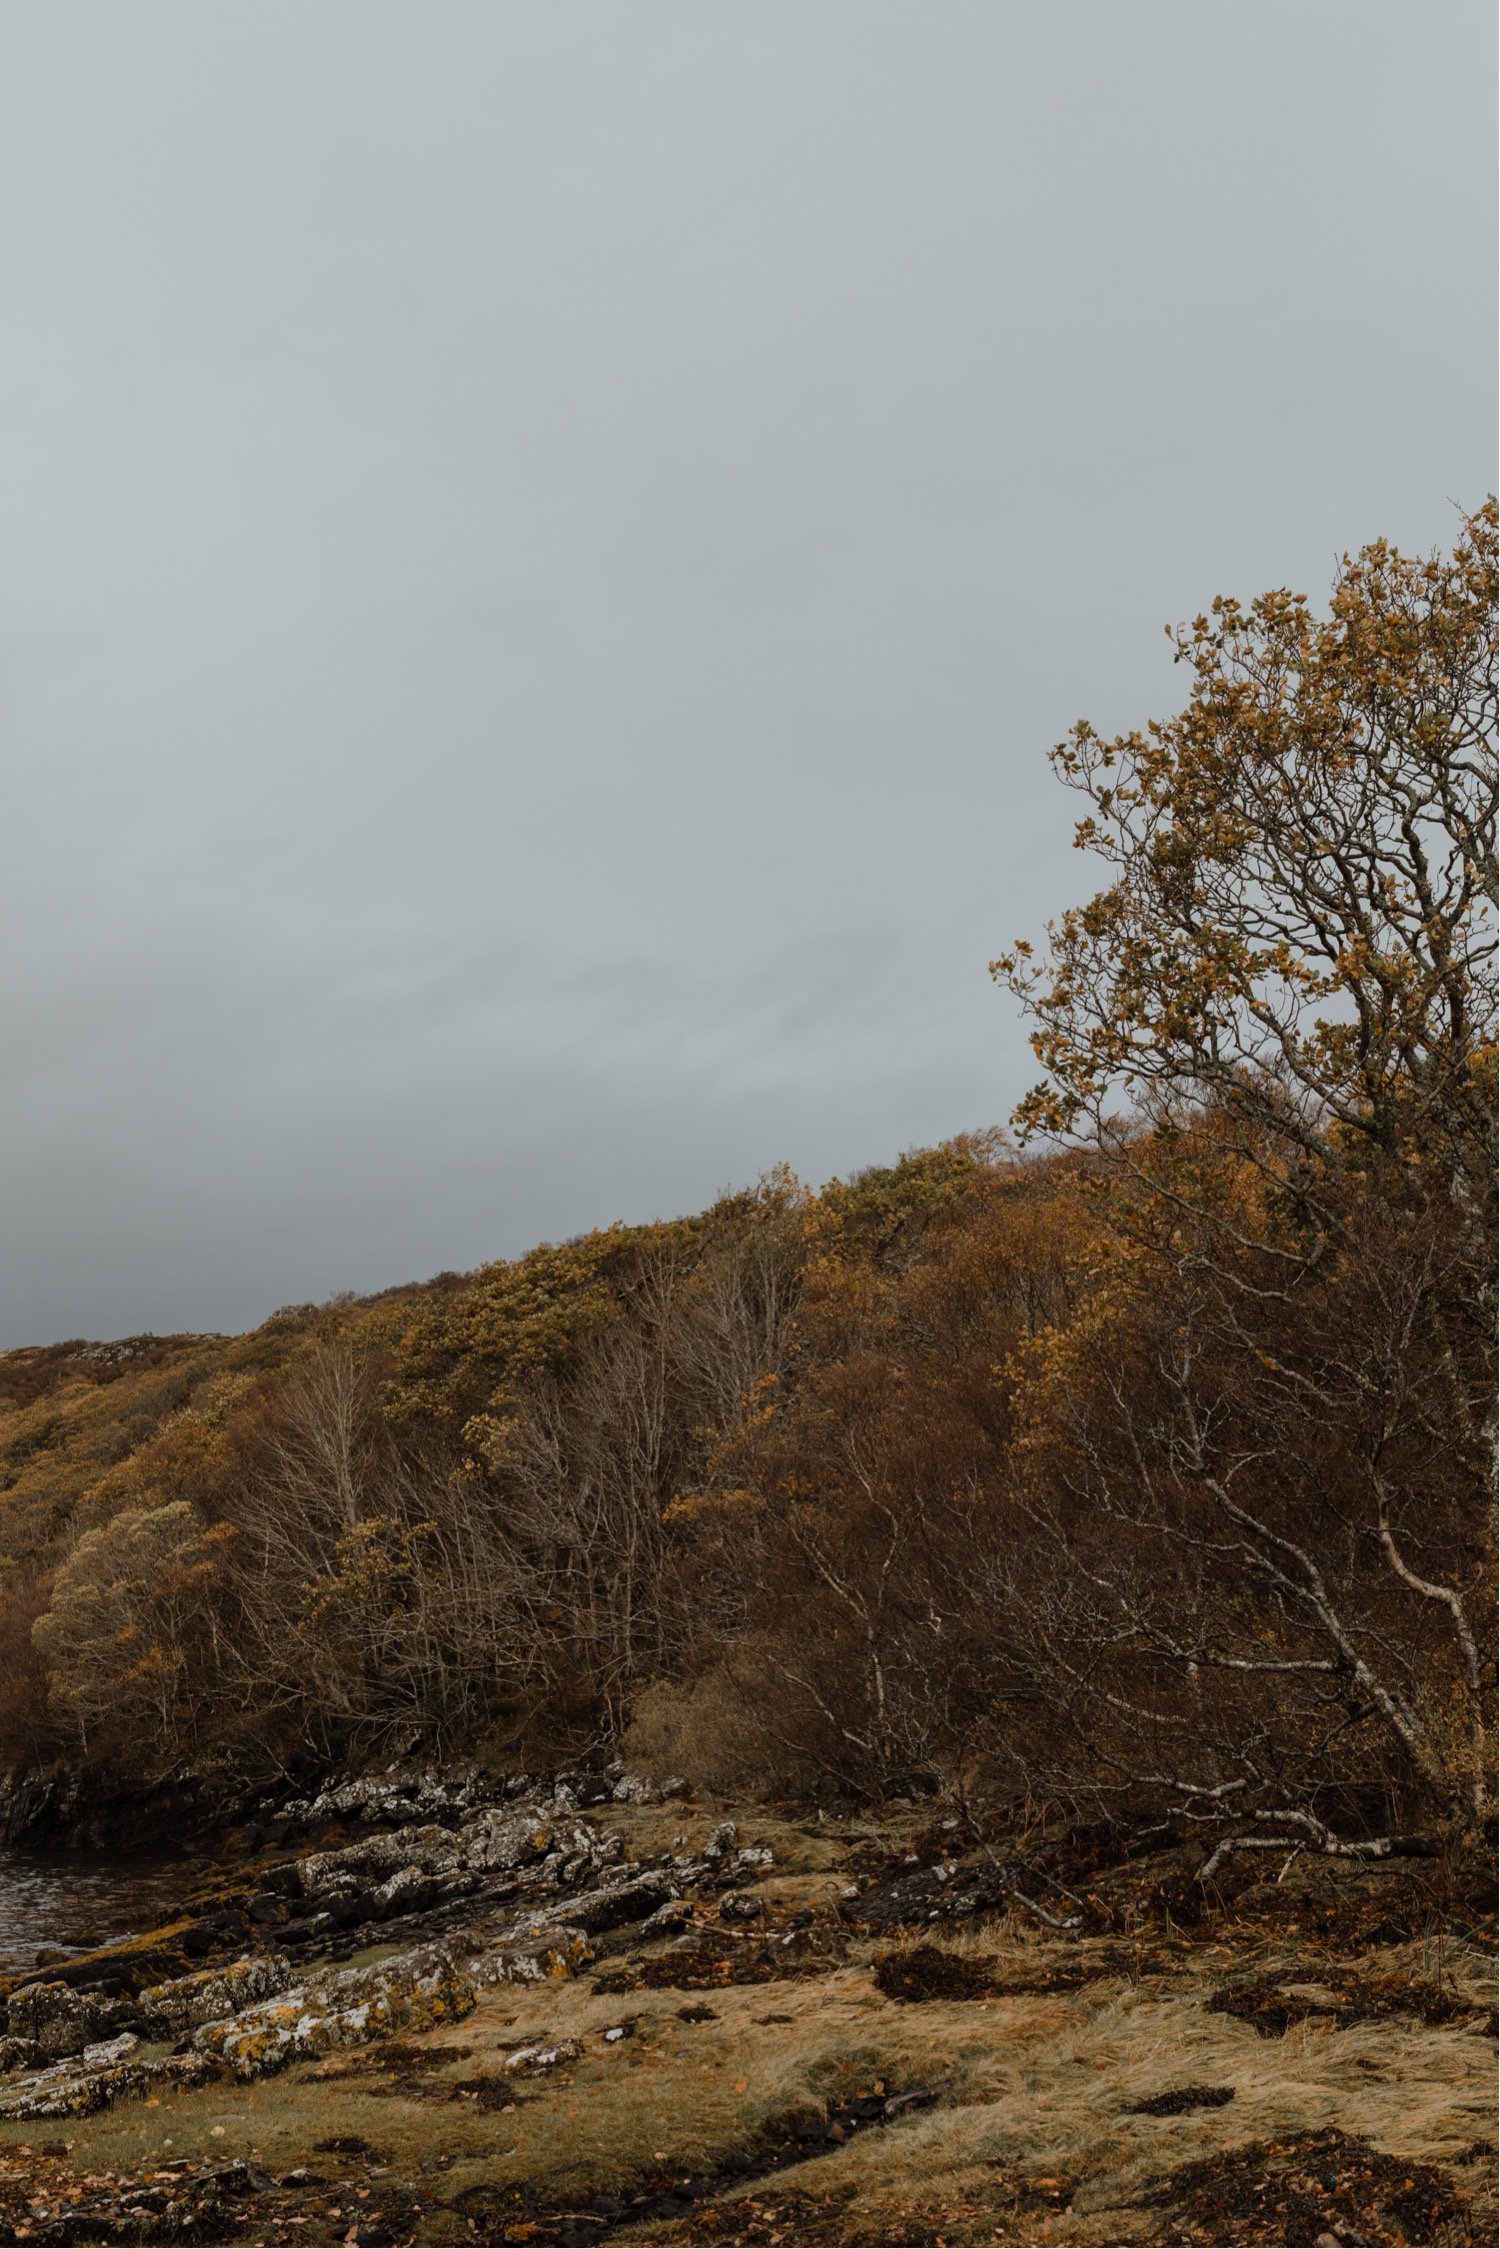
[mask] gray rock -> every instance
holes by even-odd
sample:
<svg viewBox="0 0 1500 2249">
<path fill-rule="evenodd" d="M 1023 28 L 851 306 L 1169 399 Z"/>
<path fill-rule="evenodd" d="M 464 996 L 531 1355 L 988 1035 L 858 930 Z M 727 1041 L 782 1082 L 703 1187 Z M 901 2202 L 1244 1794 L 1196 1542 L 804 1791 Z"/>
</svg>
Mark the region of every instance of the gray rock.
<svg viewBox="0 0 1500 2249">
<path fill-rule="evenodd" d="M 675 1885 L 670 1874 L 661 1870 L 648 1870 L 576 1895 L 557 1911 L 565 1913 L 569 1921 L 591 1935 L 647 1917 L 675 1894 Z"/>
<path fill-rule="evenodd" d="M 309 1826 L 333 1821 L 400 1826 L 443 1819 L 454 1820 L 473 1810 L 490 1791 L 477 1770 L 444 1774 L 395 1766 L 380 1775 L 361 1776 L 326 1788 L 312 1799 L 293 1799 L 279 1806 L 262 1805 L 261 1819 L 271 1818 L 272 1826 Z"/>
<path fill-rule="evenodd" d="M 534 2045 L 522 2048 L 509 2056 L 503 2065 L 507 2070 L 518 2074 L 535 2075 L 543 2074 L 579 2057 L 583 2048 L 577 2039 L 566 2039 L 551 2045 Z"/>
<path fill-rule="evenodd" d="M 454 1836 L 442 1826 L 426 1825 L 400 1829 L 339 1850 L 315 1853 L 297 1861 L 297 1876 L 303 1896 L 320 1899 L 326 1891 L 347 1887 L 348 1883 L 377 1885 L 405 1866 L 416 1866 L 426 1873 L 453 1869 L 459 1862 Z"/>
<path fill-rule="evenodd" d="M 289 1988 L 294 1980 L 290 1964 L 278 1954 L 243 1959 L 223 1968 L 203 1970 L 142 1991 L 135 2005 L 148 2028 L 156 2037 L 175 2038 L 204 2023 L 225 2018 Z"/>
<path fill-rule="evenodd" d="M 642 1936 L 654 1936 L 677 1933 L 692 1923 L 695 1909 L 687 1899 L 673 1898 L 662 1905 L 645 1920 L 642 1926 Z"/>
<path fill-rule="evenodd" d="M 189 2054 L 144 2063 L 132 2057 L 100 2067 L 83 2066 L 81 2058 L 52 2066 L 0 2101 L 0 2119 L 21 2120 L 90 2115 L 124 2100 L 144 2097 L 156 2086 L 179 2088 L 203 2085 L 217 2073 L 216 2066 L 201 2056 Z"/>
<path fill-rule="evenodd" d="M 765 1911 L 764 1900 L 753 1892 L 731 1892 L 722 1898 L 719 1908 L 720 1918 L 727 1922 L 744 1923 L 762 1918 Z"/>
<path fill-rule="evenodd" d="M 527 1933 L 462 1961 L 463 1970 L 478 1989 L 507 1983 L 534 1984 L 578 1972 L 596 1957 L 586 1934 L 579 1928 L 561 1923 L 541 1933 Z"/>
<path fill-rule="evenodd" d="M 366 1902 L 367 1917 L 384 1919 L 416 1911 L 431 1903 L 442 1893 L 443 1885 L 440 1878 L 416 1865 L 409 1865 L 402 1868 L 371 1892 Z"/>
<path fill-rule="evenodd" d="M 11 2035 L 35 2043 L 49 2060 L 76 2054 L 115 2028 L 119 2007 L 107 2003 L 103 2004 L 59 1981 L 28 1984 L 9 1996 L 8 2023 Z"/>
<path fill-rule="evenodd" d="M 155 2028 L 198 2014 L 215 1986 L 222 1994 L 252 1990 L 269 1972 L 277 1990 L 219 2019 L 197 2024 L 189 2053 L 143 2062 L 132 2053 L 138 2041 L 129 2033 L 42 2069 L 0 2101 L 0 2118 L 22 2120 L 90 2114 L 125 2100 L 143 2098 L 157 2086 L 197 2086 L 229 2073 L 245 2082 L 274 2074 L 297 2059 L 462 2019 L 475 2006 L 478 1988 L 501 1983 L 537 1983 L 572 1973 L 594 1957 L 587 1935 L 574 1926 L 527 1932 L 468 1958 L 456 1947 L 429 1945 L 366 1968 L 324 1972 L 289 1986 L 287 1962 L 247 1960 L 153 1989 L 149 2014 Z M 3 2043 L 15 2063 L 33 2065 L 44 2057 L 35 2042 L 10 2039 Z M 553 2067 L 567 2055 L 559 2049 L 537 2068 Z"/>
<path fill-rule="evenodd" d="M 556 1846 L 552 1821 L 531 1811 L 499 1808 L 483 1812 L 477 1819 L 466 1824 L 452 1840 L 464 1864 L 475 1871 L 511 1871 L 539 1861 Z"/>
<path fill-rule="evenodd" d="M 431 1946 L 368 1967 L 317 1976 L 226 2020 L 202 2025 L 194 2034 L 194 2049 L 208 2060 L 222 2063 L 246 2082 L 275 2074 L 295 2060 L 341 2048 L 361 2045 L 397 2031 L 419 2031 L 467 2016 L 477 2002 L 475 1984 L 442 1946 Z"/>
</svg>

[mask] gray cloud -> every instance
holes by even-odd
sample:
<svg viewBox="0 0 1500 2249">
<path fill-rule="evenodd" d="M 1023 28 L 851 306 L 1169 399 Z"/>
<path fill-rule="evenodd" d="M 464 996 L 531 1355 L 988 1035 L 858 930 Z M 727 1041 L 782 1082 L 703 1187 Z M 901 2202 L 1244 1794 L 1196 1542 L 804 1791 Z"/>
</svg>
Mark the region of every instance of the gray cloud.
<svg viewBox="0 0 1500 2249">
<path fill-rule="evenodd" d="M 606 1220 L 687 1209 L 782 1157 L 816 1179 L 1004 1114 L 1030 1076 L 1023 1031 L 983 964 L 1088 884 L 1044 752 L 1076 715 L 1129 725 L 1180 696 L 1160 627 L 1223 589 L 1327 585 L 1338 551 L 1380 532 L 1426 547 L 1491 483 L 1490 11 L 1473 1 L 1267 0 L 1248 14 L 1185 0 L 701 5 L 242 0 L 107 7 L 35 0 L 0 20 L 0 507 L 6 1207 L 0 1342 L 256 1320 L 278 1303 L 467 1265 Z"/>
</svg>

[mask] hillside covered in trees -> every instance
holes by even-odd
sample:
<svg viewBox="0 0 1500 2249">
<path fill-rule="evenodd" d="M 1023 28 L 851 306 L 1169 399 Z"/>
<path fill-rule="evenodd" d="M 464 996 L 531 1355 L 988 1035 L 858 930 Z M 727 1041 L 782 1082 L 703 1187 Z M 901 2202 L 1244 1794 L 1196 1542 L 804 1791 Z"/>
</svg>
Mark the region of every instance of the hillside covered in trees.
<svg viewBox="0 0 1500 2249">
<path fill-rule="evenodd" d="M 1017 1118 L 1024 1139 L 965 1137 L 815 1192 L 783 1171 L 689 1219 L 609 1230 L 376 1298 L 286 1309 L 249 1335 L 59 1344 L 0 1357 L 0 1770 L 74 1769 L 118 1788 L 189 1774 L 257 1782 L 403 1754 L 472 1751 L 519 1766 L 614 1745 L 714 1787 L 861 1798 L 943 1792 L 977 1819 L 1054 1816 L 1201 1837 L 1204 1865 L 1271 1848 L 1373 1857 L 1492 1818 L 1494 1674 L 1494 507 L 1467 522 L 1453 557 L 1413 562 L 1380 545 L 1345 563 L 1326 619 L 1286 593 L 1214 608 L 1179 638 L 1192 689 L 1179 718 L 1111 743 L 1080 726 L 1054 761 L 1088 803 L 1080 841 L 1110 868 L 1107 889 L 996 966 L 1031 1010 L 1044 1081 Z"/>
</svg>

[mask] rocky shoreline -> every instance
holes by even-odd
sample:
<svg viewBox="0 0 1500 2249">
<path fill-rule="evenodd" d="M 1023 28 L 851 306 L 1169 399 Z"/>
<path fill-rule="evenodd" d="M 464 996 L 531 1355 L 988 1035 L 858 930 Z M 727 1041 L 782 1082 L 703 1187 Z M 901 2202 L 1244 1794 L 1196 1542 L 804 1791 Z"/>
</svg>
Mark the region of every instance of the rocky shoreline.
<svg viewBox="0 0 1500 2249">
<path fill-rule="evenodd" d="M 48 1771 L 23 1771 L 0 1775 L 0 1845 L 28 1851 L 136 1850 L 190 1841 L 230 1825 L 250 1807 L 242 1788 L 215 1777 L 186 1776 L 151 1787 L 111 1786 L 90 1775 L 66 1768 Z"/>
<path fill-rule="evenodd" d="M 242 1872 L 209 1885 L 152 1936 L 51 1965 L 41 1977 L 8 1979 L 0 2044 L 0 2120 L 85 2115 L 164 2085 L 201 2085 L 220 2073 L 249 2080 L 334 2049 L 463 2018 L 486 1986 L 566 1975 L 595 1959 L 595 1939 L 629 1925 L 646 1941 L 672 1937 L 694 1920 L 693 1899 L 713 1898 L 725 1923 L 754 1920 L 760 1902 L 741 1886 L 770 1866 L 769 1849 L 740 1847 L 734 1823 L 720 1823 L 699 1851 L 628 1863 L 620 1835 L 602 1834 L 583 1807 L 668 1801 L 687 1793 L 684 1783 L 651 1784 L 616 1767 L 602 1776 L 516 1776 L 498 1785 L 473 1769 L 451 1774 L 394 1772 L 340 1783 L 311 1798 L 262 1801 L 236 1837 Z M 376 1965 L 345 1965 L 376 1947 L 387 1955 Z"/>
<path fill-rule="evenodd" d="M 1481 2136 L 1490 1955 L 1456 1937 L 1440 1977 L 1430 1971 L 1431 1869 L 1405 1865 L 1349 1880 L 1330 1868 L 1238 1896 L 1231 1923 L 1185 1931 L 1182 1855 L 1090 1867 L 1075 1838 L 1050 1872 L 1032 1855 L 1029 1899 L 1009 1866 L 929 1806 L 862 1820 L 698 1806 L 683 1785 L 613 1768 L 497 1778 L 475 1767 L 404 1768 L 240 1805 L 163 1919 L 142 1933 L 0 1979 L 0 2243 L 513 2243 L 1198 2240 L 1183 2214 L 1233 2190 L 1253 2214 L 1287 2162 L 1324 2180 L 1318 2210 L 1364 2240 L 1488 2238 L 1493 2145 Z M 1413 2138 L 1411 2101 L 1386 2111 L 1378 2085 L 1420 2086 L 1443 2091 Z M 1304 2038 L 1292 2072 L 1276 2072 L 1272 2041 Z M 1309 2079 L 1308 2025 L 1327 2053 Z M 1234 2239 L 1281 2240 L 1271 2219 Z"/>
</svg>

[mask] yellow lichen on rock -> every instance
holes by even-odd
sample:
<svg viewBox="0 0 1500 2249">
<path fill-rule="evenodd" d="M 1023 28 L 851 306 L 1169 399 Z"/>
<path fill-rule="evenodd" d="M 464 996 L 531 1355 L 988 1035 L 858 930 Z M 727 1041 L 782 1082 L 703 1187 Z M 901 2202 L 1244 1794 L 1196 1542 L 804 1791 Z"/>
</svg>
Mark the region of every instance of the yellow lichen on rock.
<svg viewBox="0 0 1500 2249">
<path fill-rule="evenodd" d="M 399 2030 L 418 2031 L 467 2016 L 478 2002 L 475 1982 L 437 1947 L 371 1968 L 351 1970 L 296 1988 L 228 2018 L 200 2026 L 194 2037 L 195 2050 L 247 2080 L 270 2075 L 297 2059 L 370 2042 Z"/>
</svg>

